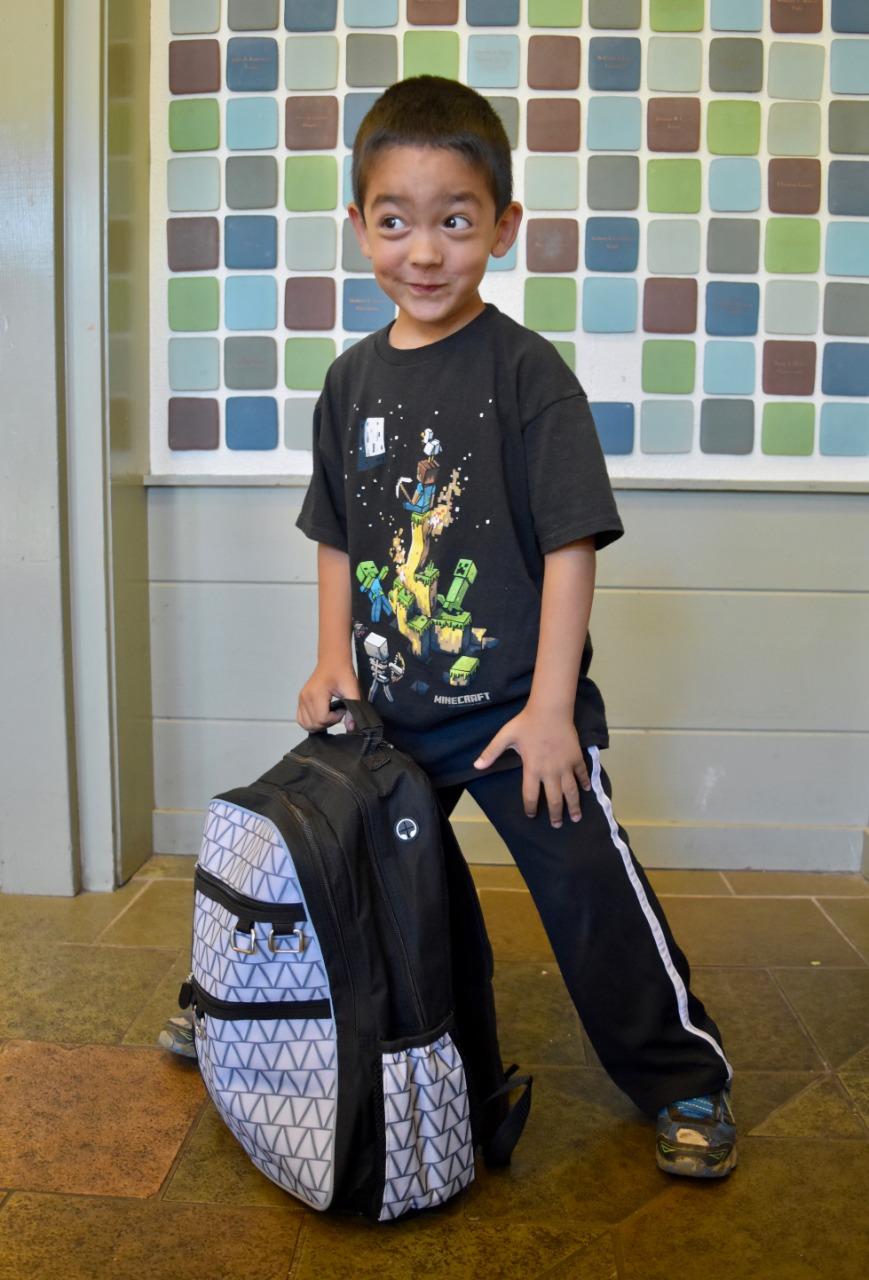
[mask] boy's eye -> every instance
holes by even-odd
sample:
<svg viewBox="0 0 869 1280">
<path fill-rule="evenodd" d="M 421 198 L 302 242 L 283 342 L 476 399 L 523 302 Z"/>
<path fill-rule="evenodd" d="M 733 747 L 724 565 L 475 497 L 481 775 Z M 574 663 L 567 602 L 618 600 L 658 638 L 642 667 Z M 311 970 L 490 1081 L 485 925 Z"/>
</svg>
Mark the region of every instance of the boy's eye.
<svg viewBox="0 0 869 1280">
<path fill-rule="evenodd" d="M 397 215 L 385 215 L 380 222 L 380 226 L 384 229 L 389 231 L 393 230 L 397 230 L 402 223 L 402 219 Z"/>
<path fill-rule="evenodd" d="M 450 229 L 464 229 L 471 226 L 470 220 L 467 216 L 460 214 L 448 215 L 445 221 L 445 225 Z"/>
</svg>

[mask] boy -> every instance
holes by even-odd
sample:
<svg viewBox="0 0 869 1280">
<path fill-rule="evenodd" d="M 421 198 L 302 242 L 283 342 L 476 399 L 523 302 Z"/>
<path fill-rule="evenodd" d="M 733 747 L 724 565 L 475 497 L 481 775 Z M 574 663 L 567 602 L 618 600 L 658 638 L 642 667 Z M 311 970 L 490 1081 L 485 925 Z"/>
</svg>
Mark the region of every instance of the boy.
<svg viewBox="0 0 869 1280">
<path fill-rule="evenodd" d="M 736 1164 L 735 1127 L 728 1097 L 732 1075 L 715 1024 L 689 990 L 690 969 L 611 809 L 611 790 L 598 753 L 609 745 L 603 700 L 587 674 L 593 650 L 587 632 L 594 588 L 595 551 L 623 534 L 588 405 L 579 383 L 550 343 L 481 300 L 478 289 L 490 255 L 503 256 L 516 240 L 523 209 L 512 199 L 511 152 L 500 122 L 487 100 L 457 82 L 423 75 L 394 85 L 371 107 L 354 141 L 352 225 L 381 289 L 398 305 L 395 322 L 358 342 L 332 364 L 315 411 L 313 476 L 296 525 L 318 542 L 319 630 L 317 666 L 300 692 L 297 721 L 310 732 L 351 717 L 329 709 L 331 696 L 367 697 L 377 706 L 390 740 L 427 769 L 448 814 L 466 786 L 508 846 L 534 898 L 580 1018 L 606 1070 L 642 1111 L 657 1118 L 657 1163 L 669 1173 L 723 1178 Z M 351 660 L 351 631 L 356 645 L 358 679 Z"/>
</svg>

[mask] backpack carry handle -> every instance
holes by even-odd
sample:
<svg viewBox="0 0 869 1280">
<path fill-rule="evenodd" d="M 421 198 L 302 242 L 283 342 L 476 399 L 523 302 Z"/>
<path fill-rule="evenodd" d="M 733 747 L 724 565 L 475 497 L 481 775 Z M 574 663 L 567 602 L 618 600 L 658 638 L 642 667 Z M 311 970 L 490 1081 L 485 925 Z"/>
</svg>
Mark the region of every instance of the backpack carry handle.
<svg viewBox="0 0 869 1280">
<path fill-rule="evenodd" d="M 383 739 L 384 725 L 379 715 L 371 703 L 363 699 L 333 698 L 330 703 L 330 712 L 335 711 L 346 710 L 352 715 L 355 727 L 352 733 L 361 735 L 364 739 L 363 754 L 377 747 Z M 313 732 L 312 736 L 328 733 L 328 727 Z"/>
</svg>

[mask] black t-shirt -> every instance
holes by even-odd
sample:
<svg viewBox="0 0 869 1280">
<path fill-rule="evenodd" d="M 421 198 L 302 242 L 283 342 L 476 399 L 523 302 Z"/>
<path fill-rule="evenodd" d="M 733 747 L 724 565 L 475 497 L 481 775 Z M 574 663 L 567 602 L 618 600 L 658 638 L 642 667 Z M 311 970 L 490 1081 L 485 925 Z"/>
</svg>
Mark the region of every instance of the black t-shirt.
<svg viewBox="0 0 869 1280">
<path fill-rule="evenodd" d="M 545 553 L 590 535 L 601 548 L 623 533 L 588 402 L 576 378 L 551 343 L 488 304 L 469 324 L 437 342 L 411 350 L 391 347 L 388 326 L 359 341 L 332 363 L 314 414 L 313 474 L 297 523 L 305 535 L 348 552 L 353 589 L 353 624 L 360 689 L 378 709 L 390 741 L 416 759 L 440 786 L 480 776 L 472 763 L 502 725 L 524 708 L 531 686 L 538 640 Z M 603 699 L 587 674 L 592 654 L 590 637 L 583 652 L 575 704 L 575 721 L 582 745 L 609 745 Z M 490 767 L 493 771 L 522 765 L 511 748 Z"/>
</svg>

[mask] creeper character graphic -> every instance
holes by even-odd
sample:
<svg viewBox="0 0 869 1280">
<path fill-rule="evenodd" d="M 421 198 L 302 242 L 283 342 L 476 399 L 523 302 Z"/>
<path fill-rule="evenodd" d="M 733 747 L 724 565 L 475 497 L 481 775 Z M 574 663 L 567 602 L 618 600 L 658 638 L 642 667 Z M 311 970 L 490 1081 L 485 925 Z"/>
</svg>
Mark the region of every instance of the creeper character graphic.
<svg viewBox="0 0 869 1280">
<path fill-rule="evenodd" d="M 388 572 L 388 565 L 378 572 L 375 562 L 369 560 L 360 562 L 356 570 L 356 577 L 360 584 L 360 591 L 367 594 L 371 607 L 371 621 L 375 623 L 380 621 L 384 609 L 389 618 L 394 618 L 394 611 L 387 595 L 383 590 L 382 581 Z"/>
<path fill-rule="evenodd" d="M 401 653 L 397 653 L 394 659 L 389 659 L 388 643 L 386 638 L 371 631 L 364 640 L 364 649 L 368 658 L 373 679 L 368 695 L 368 702 L 374 703 L 379 690 L 382 689 L 385 696 L 390 702 L 394 701 L 390 686 L 405 675 L 405 662 Z"/>
</svg>

